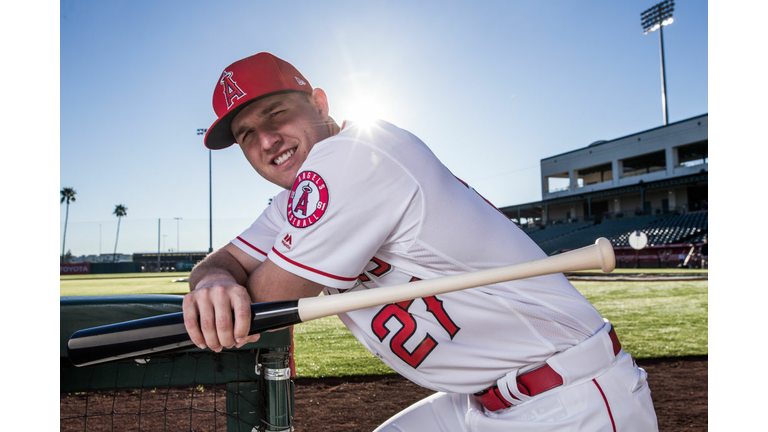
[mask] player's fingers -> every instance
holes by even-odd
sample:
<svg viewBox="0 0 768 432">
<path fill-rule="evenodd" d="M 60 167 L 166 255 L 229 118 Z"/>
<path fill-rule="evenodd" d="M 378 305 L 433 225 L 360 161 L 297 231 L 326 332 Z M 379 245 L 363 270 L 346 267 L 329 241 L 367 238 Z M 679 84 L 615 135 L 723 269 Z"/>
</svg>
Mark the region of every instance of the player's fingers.
<svg viewBox="0 0 768 432">
<path fill-rule="evenodd" d="M 238 348 L 244 345 L 250 329 L 251 319 L 250 297 L 245 294 L 242 296 L 233 296 L 231 306 L 233 311 L 234 321 L 234 336 L 236 344 Z"/>
<path fill-rule="evenodd" d="M 184 324 L 191 341 L 197 346 L 203 349 L 206 347 L 204 337 L 199 325 L 199 316 L 196 304 L 192 296 L 185 296 L 182 305 L 182 309 L 184 320 Z"/>
<path fill-rule="evenodd" d="M 220 289 L 215 289 L 212 293 L 212 299 L 215 312 L 215 324 L 218 341 L 220 345 L 213 350 L 219 352 L 222 347 L 229 348 L 235 346 L 234 329 L 232 306 L 232 297 L 237 295 L 230 292 L 230 290 Z"/>
<path fill-rule="evenodd" d="M 215 351 L 220 351 L 222 346 L 219 340 L 216 325 L 216 310 L 209 298 L 204 300 L 198 301 L 198 310 L 200 327 L 204 337 L 205 345 L 209 348 Z"/>
</svg>

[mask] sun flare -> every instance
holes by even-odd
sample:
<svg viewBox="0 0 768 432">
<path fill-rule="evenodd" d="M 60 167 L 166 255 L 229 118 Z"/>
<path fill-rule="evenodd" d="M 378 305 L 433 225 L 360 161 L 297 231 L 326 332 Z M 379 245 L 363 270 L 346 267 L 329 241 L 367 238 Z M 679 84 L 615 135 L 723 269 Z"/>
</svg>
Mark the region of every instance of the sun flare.
<svg viewBox="0 0 768 432">
<path fill-rule="evenodd" d="M 382 117 L 382 104 L 375 97 L 361 97 L 351 103 L 348 113 L 348 120 L 350 120 L 361 125 L 369 125 L 378 119 Z"/>
</svg>

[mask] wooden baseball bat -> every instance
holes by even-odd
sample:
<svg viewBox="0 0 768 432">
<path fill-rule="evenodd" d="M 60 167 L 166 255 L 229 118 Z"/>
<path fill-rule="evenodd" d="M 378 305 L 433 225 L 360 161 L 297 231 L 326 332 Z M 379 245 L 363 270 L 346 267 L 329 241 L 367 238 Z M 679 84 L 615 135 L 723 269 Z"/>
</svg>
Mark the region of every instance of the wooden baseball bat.
<svg viewBox="0 0 768 432">
<path fill-rule="evenodd" d="M 252 318 L 249 334 L 254 334 L 320 318 L 361 309 L 509 281 L 571 271 L 600 269 L 604 272 L 612 272 L 615 266 L 615 258 L 613 248 L 607 239 L 601 237 L 592 245 L 557 255 L 518 264 L 419 281 L 377 289 L 348 292 L 340 295 L 323 296 L 284 301 L 251 304 Z M 183 321 L 183 313 L 179 312 L 77 331 L 68 340 L 68 356 L 75 366 L 85 366 L 129 358 L 138 358 L 190 348 L 194 346 L 187 334 Z"/>
</svg>

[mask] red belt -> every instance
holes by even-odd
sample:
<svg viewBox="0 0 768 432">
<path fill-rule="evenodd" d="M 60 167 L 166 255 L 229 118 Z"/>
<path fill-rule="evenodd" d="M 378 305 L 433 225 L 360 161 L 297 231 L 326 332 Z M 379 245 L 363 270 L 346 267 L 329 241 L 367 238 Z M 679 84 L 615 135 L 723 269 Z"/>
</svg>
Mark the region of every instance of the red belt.
<svg viewBox="0 0 768 432">
<path fill-rule="evenodd" d="M 547 364 L 542 367 L 528 372 L 517 377 L 517 385 L 520 392 L 528 396 L 534 396 L 559 386 L 563 384 L 563 379 L 558 373 Z M 475 398 L 490 411 L 495 411 L 509 407 L 513 405 L 504 398 L 499 390 L 498 386 L 495 385 L 485 390 L 474 394 Z M 609 333 L 613 345 L 614 355 L 618 355 L 621 349 L 621 345 L 612 326 Z"/>
</svg>

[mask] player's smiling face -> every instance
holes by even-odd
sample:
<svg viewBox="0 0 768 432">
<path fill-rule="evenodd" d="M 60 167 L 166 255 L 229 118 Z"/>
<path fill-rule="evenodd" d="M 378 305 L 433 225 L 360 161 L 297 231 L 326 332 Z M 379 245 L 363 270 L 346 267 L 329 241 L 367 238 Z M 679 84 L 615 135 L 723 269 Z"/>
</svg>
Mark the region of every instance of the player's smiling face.
<svg viewBox="0 0 768 432">
<path fill-rule="evenodd" d="M 332 135 L 334 130 L 329 123 L 327 98 L 321 89 L 315 89 L 312 96 L 297 92 L 283 93 L 265 97 L 250 104 L 235 116 L 231 124 L 232 133 L 248 161 L 259 174 L 269 181 L 286 189 L 291 189 L 300 168 L 314 144 Z"/>
</svg>

